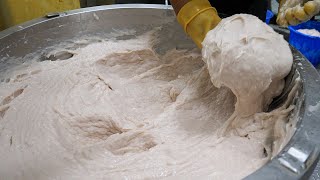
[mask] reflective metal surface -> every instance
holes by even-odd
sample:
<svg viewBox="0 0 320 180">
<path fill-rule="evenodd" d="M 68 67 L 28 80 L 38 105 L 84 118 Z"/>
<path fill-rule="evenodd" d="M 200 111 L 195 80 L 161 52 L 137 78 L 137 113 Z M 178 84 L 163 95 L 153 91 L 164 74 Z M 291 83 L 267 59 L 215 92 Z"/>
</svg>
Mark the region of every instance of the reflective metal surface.
<svg viewBox="0 0 320 180">
<path fill-rule="evenodd" d="M 161 54 L 172 48 L 183 49 L 196 48 L 192 42 L 184 33 L 182 29 L 176 22 L 174 14 L 170 6 L 162 5 L 136 5 L 120 5 L 102 6 L 77 10 L 56 14 L 51 14 L 46 17 L 42 18 L 11 28 L 0 33 L 0 76 L 11 68 L 17 65 L 30 60 L 30 53 L 33 53 L 32 57 L 38 57 L 40 61 L 46 51 L 49 51 L 52 46 L 75 39 L 87 36 L 95 36 L 103 38 L 124 39 L 133 38 L 130 36 L 119 33 L 123 29 L 135 31 L 134 36 L 144 33 L 156 27 L 160 27 L 161 40 L 154 47 L 157 52 Z M 302 80 L 303 88 L 300 89 L 300 94 L 295 101 L 297 106 L 292 114 L 292 118 L 297 119 L 297 128 L 295 133 L 289 142 L 279 154 L 263 167 L 258 170 L 245 179 L 260 179 L 304 179 L 310 176 L 319 156 L 320 132 L 320 92 L 320 78 L 314 67 L 296 50 L 292 49 L 295 61 L 294 62 Z M 60 55 L 68 57 L 65 53 Z"/>
</svg>

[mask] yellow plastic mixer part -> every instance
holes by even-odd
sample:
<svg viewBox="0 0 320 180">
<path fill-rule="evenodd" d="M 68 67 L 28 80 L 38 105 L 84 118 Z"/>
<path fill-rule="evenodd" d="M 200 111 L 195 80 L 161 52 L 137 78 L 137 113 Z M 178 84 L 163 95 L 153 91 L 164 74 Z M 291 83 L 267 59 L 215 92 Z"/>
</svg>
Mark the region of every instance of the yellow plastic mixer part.
<svg viewBox="0 0 320 180">
<path fill-rule="evenodd" d="M 70 10 L 80 8 L 80 4 L 79 0 L 0 0 L 0 28 L 7 28 L 29 20 L 43 16 L 48 13 L 54 12 L 58 12 Z"/>
<path fill-rule="evenodd" d="M 188 2 L 179 10 L 179 11 L 177 15 L 177 19 L 180 24 L 181 24 L 185 31 L 192 39 L 197 45 L 200 49 L 202 46 L 201 44 L 204 39 L 207 33 L 215 27 L 217 26 L 217 25 L 221 20 L 215 8 L 211 6 L 211 5 L 208 0 L 192 0 Z"/>
</svg>

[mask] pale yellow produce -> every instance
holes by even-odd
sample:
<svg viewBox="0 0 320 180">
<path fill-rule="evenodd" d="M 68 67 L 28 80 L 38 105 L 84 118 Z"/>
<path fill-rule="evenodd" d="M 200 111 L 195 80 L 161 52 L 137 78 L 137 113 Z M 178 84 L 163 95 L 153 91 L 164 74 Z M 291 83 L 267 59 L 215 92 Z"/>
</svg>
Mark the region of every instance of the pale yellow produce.
<svg viewBox="0 0 320 180">
<path fill-rule="evenodd" d="M 299 23 L 307 21 L 317 14 L 319 14 L 320 8 L 320 0 L 313 0 L 309 1 L 305 0 L 282 0 L 280 1 L 279 12 L 277 18 L 277 23 L 282 26 L 295 25 L 299 24 Z"/>
</svg>

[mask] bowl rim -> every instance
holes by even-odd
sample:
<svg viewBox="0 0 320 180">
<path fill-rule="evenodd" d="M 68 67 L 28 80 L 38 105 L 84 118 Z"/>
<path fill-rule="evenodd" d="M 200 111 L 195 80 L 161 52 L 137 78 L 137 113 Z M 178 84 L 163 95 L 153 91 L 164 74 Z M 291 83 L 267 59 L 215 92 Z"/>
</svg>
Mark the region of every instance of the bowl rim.
<svg viewBox="0 0 320 180">
<path fill-rule="evenodd" d="M 260 179 L 264 180 L 279 179 L 296 179 L 305 178 L 313 167 L 317 164 L 320 152 L 320 129 L 314 124 L 320 124 L 320 109 L 316 111 L 311 112 L 308 107 L 313 106 L 320 102 L 320 94 L 318 93 L 320 88 L 320 77 L 318 73 L 315 69 L 300 52 L 293 48 L 292 47 L 294 61 L 301 76 L 302 82 L 304 83 L 303 88 L 304 93 L 302 99 L 302 107 L 299 111 L 299 118 L 302 126 L 298 127 L 288 144 L 281 150 L 281 152 L 266 164 L 245 178 L 246 179 Z M 169 5 L 131 4 L 120 5 L 110 5 L 87 8 L 80 9 L 59 13 L 58 16 L 52 18 L 46 17 L 39 18 L 13 27 L 0 32 L 0 41 L 5 42 L 7 36 L 13 37 L 16 32 L 23 31 L 42 23 L 48 23 L 53 20 L 59 18 L 63 18 L 69 16 L 79 16 L 79 14 L 88 13 L 97 13 L 98 11 L 117 10 L 129 9 L 141 14 L 141 9 L 157 9 L 166 12 L 170 11 L 172 15 L 172 7 Z M 310 155 L 306 161 L 290 164 L 289 160 L 294 157 L 289 150 L 293 147 L 301 153 L 306 152 Z M 289 158 L 287 162 L 287 166 L 283 165 L 280 160 L 282 158 Z M 297 172 L 293 170 L 302 166 L 305 168 L 301 171 Z M 0 55 L 6 50 L 4 49 L 0 49 Z"/>
</svg>

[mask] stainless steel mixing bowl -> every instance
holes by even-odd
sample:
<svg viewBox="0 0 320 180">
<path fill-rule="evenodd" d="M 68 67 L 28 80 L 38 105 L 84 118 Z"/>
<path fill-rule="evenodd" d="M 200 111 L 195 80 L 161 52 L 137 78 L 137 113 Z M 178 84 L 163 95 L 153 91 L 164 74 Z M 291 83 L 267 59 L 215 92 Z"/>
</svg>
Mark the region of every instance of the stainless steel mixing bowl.
<svg viewBox="0 0 320 180">
<path fill-rule="evenodd" d="M 189 38 L 187 38 L 182 29 L 175 20 L 175 16 L 170 6 L 160 5 L 111 5 L 77 10 L 61 13 L 54 13 L 42 18 L 11 28 L 0 33 L 0 76 L 15 66 L 31 59 L 28 54 L 35 52 L 32 57 L 39 57 L 39 61 L 44 59 L 43 53 L 48 50 L 54 45 L 84 36 L 97 36 L 103 38 L 125 39 L 132 38 L 132 36 L 119 33 L 122 29 L 130 29 L 135 31 L 135 35 L 139 35 L 156 27 L 161 27 L 160 33 L 162 37 L 155 47 L 156 51 L 161 54 L 172 48 L 183 49 L 195 48 L 195 46 Z M 317 72 L 309 62 L 296 50 L 292 49 L 294 57 L 294 61 L 300 74 L 303 84 L 299 97 L 295 100 L 296 106 L 291 118 L 294 118 L 297 122 L 295 133 L 289 142 L 280 153 L 264 166 L 247 177 L 246 179 L 302 179 L 309 177 L 317 163 L 319 155 L 320 131 L 320 86 L 319 82 L 320 78 Z"/>
</svg>

